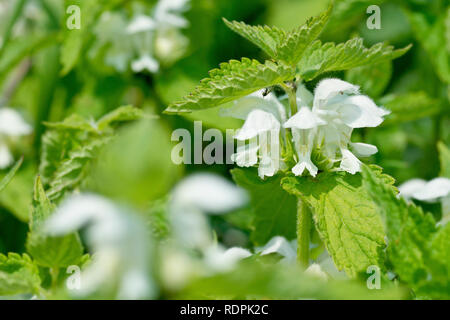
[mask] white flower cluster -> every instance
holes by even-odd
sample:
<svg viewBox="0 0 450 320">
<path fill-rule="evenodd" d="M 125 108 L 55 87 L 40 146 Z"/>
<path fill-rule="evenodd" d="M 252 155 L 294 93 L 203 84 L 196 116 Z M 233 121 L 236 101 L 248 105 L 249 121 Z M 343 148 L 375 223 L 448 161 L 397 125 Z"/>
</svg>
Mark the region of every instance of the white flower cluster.
<svg viewBox="0 0 450 320">
<path fill-rule="evenodd" d="M 79 290 L 72 293 L 80 297 L 87 296 L 95 292 L 102 290 L 110 291 L 116 287 L 118 299 L 143 299 L 152 297 L 155 293 L 155 286 L 150 276 L 151 272 L 151 240 L 143 220 L 129 209 L 118 205 L 110 200 L 99 195 L 85 193 L 70 196 L 66 199 L 46 223 L 45 229 L 49 234 L 58 236 L 70 233 L 86 227 L 86 242 L 94 253 L 91 263 L 82 271 Z"/>
<path fill-rule="evenodd" d="M 361 161 L 356 157 L 367 157 L 377 152 L 376 146 L 363 143 L 351 143 L 351 135 L 354 128 L 375 127 L 383 123 L 383 117 L 390 112 L 377 106 L 370 98 L 359 93 L 359 87 L 339 79 L 324 79 L 317 86 L 313 94 L 300 84 L 296 92 L 296 101 L 298 108 L 298 112 L 288 118 L 285 107 L 272 92 L 264 95 L 263 91 L 259 91 L 236 101 L 232 107 L 222 110 L 222 115 L 229 116 L 245 120 L 244 124 L 235 137 L 238 141 L 237 153 L 232 156 L 238 166 L 248 167 L 259 163 L 258 173 L 261 178 L 272 176 L 286 165 L 281 157 L 282 151 L 282 146 L 286 146 L 288 136 L 285 129 L 289 128 L 292 132 L 292 141 L 295 148 L 297 164 L 291 170 L 297 176 L 302 175 L 306 170 L 312 176 L 316 176 L 319 167 L 311 160 L 312 151 L 317 150 L 333 164 L 339 162 L 339 169 L 354 174 L 361 170 Z M 245 144 L 247 140 L 251 141 Z"/>
<path fill-rule="evenodd" d="M 181 14 L 189 8 L 188 4 L 189 0 L 159 0 L 155 6 L 152 14 L 148 15 L 140 13 L 135 15 L 129 24 L 120 13 L 105 12 L 100 18 L 100 20 L 95 29 L 99 42 L 96 48 L 93 49 L 93 53 L 99 52 L 102 46 L 108 44 L 109 48 L 105 58 L 107 64 L 114 67 L 119 71 L 125 71 L 128 67 L 131 59 L 131 67 L 134 72 L 141 72 L 145 70 L 149 72 L 154 73 L 158 71 L 160 67 L 160 59 L 170 63 L 179 58 L 187 44 L 187 39 L 179 31 L 179 29 L 188 27 L 189 23 Z M 138 57 L 134 59 L 136 53 Z"/>
</svg>

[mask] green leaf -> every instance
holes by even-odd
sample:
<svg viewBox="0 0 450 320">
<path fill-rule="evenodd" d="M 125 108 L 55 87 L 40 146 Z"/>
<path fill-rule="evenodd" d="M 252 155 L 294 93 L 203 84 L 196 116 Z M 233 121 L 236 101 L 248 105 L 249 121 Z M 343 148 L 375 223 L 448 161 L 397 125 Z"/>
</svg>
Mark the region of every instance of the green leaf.
<svg viewBox="0 0 450 320">
<path fill-rule="evenodd" d="M 257 245 L 264 245 L 274 236 L 283 236 L 290 240 L 296 238 L 296 206 L 297 202 L 296 198 L 285 191 L 281 188 L 280 184 L 282 176 L 278 175 L 263 180 L 258 177 L 256 170 L 252 169 L 233 169 L 231 172 L 234 181 L 249 192 L 252 206 L 253 214 L 251 240 Z"/>
<path fill-rule="evenodd" d="M 419 91 L 417 92 L 413 92 L 396 95 L 389 95 L 382 98 L 379 102 L 387 109 L 391 111 L 382 125 L 389 125 L 412 121 L 431 116 L 439 113 L 444 109 L 439 101 L 439 100 L 431 98 L 424 91 Z"/>
<path fill-rule="evenodd" d="M 42 183 L 46 186 L 53 180 L 55 173 L 61 162 L 68 158 L 69 152 L 77 147 L 81 142 L 79 137 L 71 131 L 67 130 L 49 130 L 42 136 L 42 149 L 39 169 L 39 173 L 41 176 Z"/>
<path fill-rule="evenodd" d="M 23 157 L 21 157 L 19 161 L 16 162 L 16 163 L 10 170 L 5 177 L 4 176 L 0 182 L 0 192 L 6 187 L 13 178 L 17 171 L 20 167 L 23 161 Z"/>
<path fill-rule="evenodd" d="M 0 60 L 0 82 L 7 76 L 10 71 L 20 63 L 23 59 L 41 49 L 49 46 L 53 44 L 58 40 L 56 33 L 49 33 L 51 34 L 39 35 L 28 35 L 11 40 L 8 45 L 5 49 L 4 53 Z"/>
<path fill-rule="evenodd" d="M 121 128 L 114 140 L 102 149 L 92 167 L 90 171 L 90 179 L 86 181 L 89 189 L 118 200 L 126 201 L 142 208 L 148 208 L 149 201 L 161 198 L 170 189 L 177 178 L 181 167 L 174 164 L 171 160 L 172 143 L 167 128 L 158 121 L 154 120 L 143 119 L 125 127 Z"/>
<path fill-rule="evenodd" d="M 19 220 L 25 222 L 29 220 L 29 208 L 32 198 L 30 190 L 32 191 L 36 169 L 32 164 L 28 163 L 27 165 L 23 165 L 21 169 L 17 171 L 14 177 L 4 189 L 0 193 L 0 205 L 9 211 Z"/>
<path fill-rule="evenodd" d="M 439 156 L 440 162 L 440 176 L 450 178 L 450 149 L 443 142 L 439 142 L 438 145 Z"/>
<path fill-rule="evenodd" d="M 80 115 L 78 114 L 72 114 L 60 122 L 43 122 L 49 128 L 63 130 L 76 130 L 90 132 L 96 132 L 96 125 L 94 121 L 89 121 Z"/>
<path fill-rule="evenodd" d="M 391 46 L 381 43 L 376 44 L 369 48 L 364 47 L 362 38 L 355 38 L 343 43 L 336 45 L 331 42 L 322 44 L 320 40 L 315 41 L 307 50 L 298 64 L 299 74 L 302 79 L 306 81 L 310 81 L 321 74 L 327 72 L 345 70 L 363 66 L 369 64 L 373 64 L 399 57 L 405 53 L 410 49 L 411 45 L 404 48 L 396 50 Z"/>
<path fill-rule="evenodd" d="M 448 51 L 448 44 L 446 35 L 448 26 L 448 21 L 450 21 L 450 9 L 447 9 L 437 18 L 433 24 L 429 22 L 429 20 L 426 14 L 421 12 L 412 12 L 408 13 L 410 24 L 414 34 L 427 53 L 434 67 L 435 71 L 441 80 L 446 83 L 450 83 L 450 51 Z"/>
<path fill-rule="evenodd" d="M 260 89 L 281 83 L 294 77 L 295 73 L 291 68 L 282 63 L 275 63 L 271 61 L 267 61 L 263 64 L 255 60 L 251 60 L 243 57 L 241 61 L 231 60 L 227 63 L 222 63 L 219 69 L 214 69 L 209 72 L 210 77 L 202 80 L 200 85 L 190 94 L 180 101 L 170 104 L 164 113 L 172 113 L 187 112 L 215 107 L 224 103 L 240 98 Z"/>
<path fill-rule="evenodd" d="M 287 34 L 286 39 L 277 50 L 277 58 L 286 62 L 287 64 L 295 66 L 306 52 L 306 50 L 311 43 L 317 38 L 325 26 L 330 16 L 332 6 L 331 4 L 325 12 L 316 17 L 308 19 L 305 24 Z"/>
<path fill-rule="evenodd" d="M 43 137 L 42 144 L 41 162 L 39 170 L 43 183 L 47 190 L 47 194 L 51 200 L 56 200 L 62 197 L 66 191 L 71 190 L 79 186 L 87 175 L 91 161 L 95 159 L 101 147 L 107 143 L 114 133 L 114 130 L 118 123 L 135 120 L 142 118 L 155 118 L 156 116 L 148 115 L 144 114 L 142 110 L 131 106 L 123 106 L 113 110 L 97 121 L 86 119 L 76 114 L 70 116 L 60 122 L 46 123 L 46 126 L 52 129 L 46 132 Z"/>
<path fill-rule="evenodd" d="M 268 54 L 271 58 L 276 58 L 279 46 L 283 43 L 286 37 L 285 31 L 276 27 L 262 26 L 252 26 L 248 25 L 243 22 L 231 21 L 233 22 L 228 21 L 227 19 L 223 18 L 223 20 L 228 27 L 232 30 L 248 40 L 257 46 Z"/>
<path fill-rule="evenodd" d="M 382 251 L 385 245 L 383 225 L 376 206 L 362 184 L 362 176 L 358 174 L 352 175 L 345 172 L 322 172 L 315 178 L 307 178 L 287 177 L 282 180 L 282 186 L 290 193 L 300 198 L 308 204 L 313 213 L 316 227 L 321 238 L 339 270 L 343 269 L 350 277 L 354 277 L 360 272 L 365 272 L 368 266 L 375 265 L 384 270 L 384 259 Z"/>
<path fill-rule="evenodd" d="M 331 12 L 332 6 L 329 6 L 328 10 L 320 15 L 307 20 L 305 24 L 287 33 L 277 27 L 261 26 L 251 26 L 244 23 L 235 21 L 231 22 L 223 18 L 225 23 L 228 27 L 260 48 L 268 54 L 271 58 L 284 61 L 286 64 L 295 66 L 311 42 L 317 38 L 327 22 Z"/>
<path fill-rule="evenodd" d="M 51 215 L 55 208 L 46 195 L 39 176 L 36 178 L 30 225 L 30 230 L 26 244 L 27 250 L 33 257 L 38 265 L 51 268 L 66 267 L 70 265 L 74 265 L 78 263 L 83 254 L 83 248 L 79 237 L 76 233 L 59 237 L 52 237 L 45 234 L 41 228 L 46 219 Z"/>
<path fill-rule="evenodd" d="M 149 228 L 154 238 L 160 241 L 165 240 L 170 234 L 170 222 L 168 218 L 169 202 L 169 197 L 166 196 L 160 199 L 154 201 L 150 204 L 149 208 L 146 212 L 145 218 L 148 220 Z"/>
<path fill-rule="evenodd" d="M 0 295 L 4 296 L 7 295 L 14 295 L 24 293 L 28 293 L 37 294 L 40 289 L 41 280 L 39 276 L 39 271 L 37 266 L 33 262 L 27 254 L 20 255 L 15 253 L 10 253 L 6 256 L 0 253 Z"/>
<path fill-rule="evenodd" d="M 54 173 L 53 178 L 49 185 L 47 192 L 48 197 L 52 200 L 60 199 L 66 192 L 74 189 L 79 186 L 84 179 L 88 176 L 92 160 L 94 160 L 99 153 L 102 147 L 110 141 L 111 137 L 107 136 L 103 137 L 94 138 L 85 142 L 79 147 L 71 151 L 70 152 L 67 159 L 63 160 L 59 165 Z"/>
<path fill-rule="evenodd" d="M 450 290 L 449 270 L 450 262 L 448 254 L 448 227 L 439 230 L 435 225 L 435 221 L 431 214 L 423 212 L 421 208 L 412 203 L 408 203 L 402 198 L 397 197 L 397 189 L 392 186 L 393 179 L 382 173 L 380 168 L 363 166 L 364 186 L 378 206 L 383 217 L 389 242 L 387 253 L 389 264 L 402 282 L 408 284 L 419 296 L 426 295 L 432 298 L 448 298 Z"/>
<path fill-rule="evenodd" d="M 386 60 L 379 63 L 373 64 L 351 69 L 345 73 L 345 80 L 349 82 L 360 86 L 363 93 L 373 98 L 379 97 L 385 90 L 391 78 L 392 72 L 392 61 Z"/>
<path fill-rule="evenodd" d="M 431 263 L 430 267 L 432 270 L 431 277 L 431 281 L 421 284 L 417 291 L 417 294 L 426 298 L 430 297 L 434 299 L 450 299 L 450 250 L 447 249 L 450 242 L 450 225 L 448 222 L 446 225 L 439 229 L 431 241 L 430 249 L 431 253 Z"/>
</svg>

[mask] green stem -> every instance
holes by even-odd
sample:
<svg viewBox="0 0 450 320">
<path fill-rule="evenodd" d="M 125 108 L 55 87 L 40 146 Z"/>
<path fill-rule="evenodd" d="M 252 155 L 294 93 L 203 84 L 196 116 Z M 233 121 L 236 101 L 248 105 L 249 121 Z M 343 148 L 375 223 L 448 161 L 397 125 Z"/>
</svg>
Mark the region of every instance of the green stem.
<svg viewBox="0 0 450 320">
<path fill-rule="evenodd" d="M 312 217 L 311 212 L 306 203 L 305 203 L 300 199 L 298 199 L 297 204 L 297 245 L 298 243 L 297 252 L 297 256 L 299 264 L 304 268 L 307 268 L 309 264 L 309 252 L 310 234 L 312 222 Z"/>
<path fill-rule="evenodd" d="M 50 268 L 51 280 L 51 286 L 52 288 L 56 288 L 58 282 L 59 272 L 59 268 L 57 267 L 53 267 L 55 268 Z"/>
<path fill-rule="evenodd" d="M 293 83 L 286 83 L 282 85 L 282 86 L 288 96 L 289 105 L 291 110 L 291 116 L 292 116 L 297 113 L 298 108 L 297 106 L 297 102 L 295 84 Z"/>
</svg>

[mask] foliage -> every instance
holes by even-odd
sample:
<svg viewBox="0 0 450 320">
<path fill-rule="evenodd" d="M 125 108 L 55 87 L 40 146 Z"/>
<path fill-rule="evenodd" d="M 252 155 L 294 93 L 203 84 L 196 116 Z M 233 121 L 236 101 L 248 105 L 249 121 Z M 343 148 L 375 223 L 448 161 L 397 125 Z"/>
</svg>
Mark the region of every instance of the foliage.
<svg viewBox="0 0 450 320">
<path fill-rule="evenodd" d="M 425 200 L 409 195 L 403 182 L 447 181 L 450 177 L 450 59 L 450 8 L 446 1 L 388 1 L 344 0 L 272 1 L 260 0 L 98 1 L 82 0 L 46 1 L 0 0 L 0 299 L 332 299 L 450 299 L 450 193 L 440 186 Z M 188 162 L 176 165 L 173 155 L 182 148 L 186 160 L 211 152 L 215 161 L 211 164 Z M 382 29 L 368 29 L 368 6 L 380 6 Z M 279 135 L 266 146 L 252 144 L 253 137 L 261 140 L 269 125 Z M 243 147 L 231 140 L 233 136 L 240 142 L 245 136 L 245 150 L 255 156 L 255 161 L 236 161 Z M 380 290 L 370 290 L 371 269 L 379 270 Z M 76 5 L 81 11 L 80 28 L 68 27 L 78 14 L 67 7 Z M 72 289 L 79 273 L 83 279 L 81 288 Z M 10 111 L 11 119 L 1 118 Z"/>
</svg>

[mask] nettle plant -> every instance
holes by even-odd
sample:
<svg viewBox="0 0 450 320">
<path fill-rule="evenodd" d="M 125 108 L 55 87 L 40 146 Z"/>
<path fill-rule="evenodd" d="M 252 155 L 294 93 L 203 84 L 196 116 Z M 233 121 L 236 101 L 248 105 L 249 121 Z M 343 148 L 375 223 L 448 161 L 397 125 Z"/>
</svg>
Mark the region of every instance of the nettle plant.
<svg viewBox="0 0 450 320">
<path fill-rule="evenodd" d="M 420 208 L 398 197 L 393 178 L 383 173 L 380 167 L 363 164 L 357 157 L 367 157 L 377 152 L 377 146 L 351 141 L 352 129 L 379 126 L 390 112 L 379 106 L 355 85 L 336 78 L 323 78 L 326 73 L 347 70 L 390 61 L 404 54 L 410 47 L 397 50 L 381 42 L 367 49 L 359 37 L 340 44 L 324 43 L 317 39 L 330 17 L 331 6 L 327 11 L 309 20 L 303 25 L 289 32 L 270 26 L 251 26 L 241 22 L 223 20 L 228 27 L 263 50 L 270 57 L 264 63 L 251 59 L 232 60 L 211 71 L 193 92 L 180 101 L 172 103 L 165 113 L 185 113 L 219 106 L 234 101 L 232 106 L 223 110 L 223 114 L 246 120 L 234 138 L 239 141 L 237 151 L 232 158 L 239 167 L 230 171 L 236 183 L 248 190 L 255 213 L 251 238 L 256 245 L 262 245 L 275 235 L 297 238 L 297 260 L 305 269 L 314 258 L 313 241 L 323 243 L 339 270 L 344 270 L 349 277 L 359 277 L 375 266 L 387 278 L 388 272 L 410 286 L 418 296 L 437 297 L 448 296 L 450 285 L 448 281 L 448 253 L 443 245 L 449 238 L 449 227 L 437 227 L 431 215 L 423 213 Z M 306 88 L 322 77 L 312 93 Z"/>
</svg>

